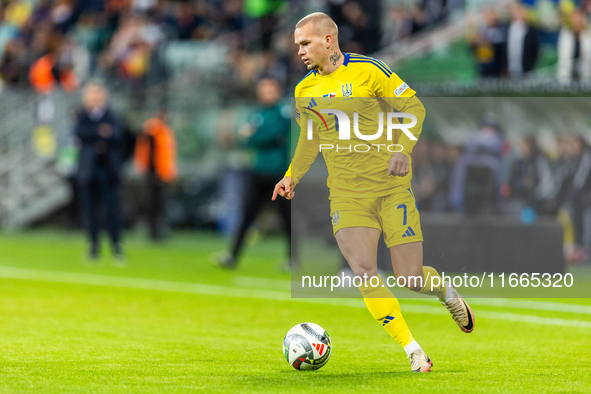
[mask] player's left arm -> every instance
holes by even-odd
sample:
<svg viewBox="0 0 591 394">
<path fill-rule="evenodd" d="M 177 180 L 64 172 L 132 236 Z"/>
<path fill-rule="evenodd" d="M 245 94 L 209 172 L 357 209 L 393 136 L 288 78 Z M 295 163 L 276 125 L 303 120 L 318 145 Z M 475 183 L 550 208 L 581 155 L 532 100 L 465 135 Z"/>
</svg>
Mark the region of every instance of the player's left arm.
<svg viewBox="0 0 591 394">
<path fill-rule="evenodd" d="M 410 172 L 411 158 L 411 154 L 415 146 L 422 131 L 422 127 L 426 113 L 424 106 L 416 96 L 408 97 L 397 101 L 399 101 L 398 107 L 394 107 L 399 112 L 411 114 L 416 117 L 416 124 L 412 127 L 406 129 L 417 139 L 412 139 L 405 133 L 401 132 L 397 144 L 401 146 L 402 151 L 394 153 L 389 163 L 388 174 L 396 176 L 405 176 Z M 404 123 L 409 123 L 410 119 L 404 118 Z"/>
<path fill-rule="evenodd" d="M 394 153 L 389 161 L 388 174 L 396 176 L 406 176 L 410 171 L 410 157 L 414 147 L 422 131 L 422 128 L 426 113 L 424 106 L 416 96 L 416 92 L 412 89 L 394 73 L 388 69 L 390 76 L 382 72 L 376 73 L 376 79 L 375 92 L 377 97 L 381 97 L 387 104 L 397 112 L 411 114 L 416 118 L 416 124 L 406 129 L 414 138 L 400 131 L 397 140 L 397 144 L 401 146 L 401 151 Z M 405 117 L 402 123 L 410 123 L 411 119 Z"/>
</svg>

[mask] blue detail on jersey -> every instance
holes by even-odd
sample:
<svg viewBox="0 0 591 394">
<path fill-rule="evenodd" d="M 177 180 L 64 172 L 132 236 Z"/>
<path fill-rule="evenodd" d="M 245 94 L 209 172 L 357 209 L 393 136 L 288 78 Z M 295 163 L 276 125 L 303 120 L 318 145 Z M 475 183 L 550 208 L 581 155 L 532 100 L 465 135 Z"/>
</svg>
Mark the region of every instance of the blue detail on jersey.
<svg viewBox="0 0 591 394">
<path fill-rule="evenodd" d="M 406 189 L 408 190 L 413 198 L 414 200 L 414 195 L 411 189 L 411 188 Z M 415 206 L 417 210 L 417 212 L 419 212 L 418 205 L 415 199 Z M 400 123 L 403 123 L 401 120 Z"/>
<path fill-rule="evenodd" d="M 338 118 L 336 114 L 334 114 L 335 120 L 335 130 L 338 132 L 339 131 L 339 127 Z"/>
<path fill-rule="evenodd" d="M 351 55 L 349 61 L 349 62 L 354 63 L 352 62 L 363 63 L 369 63 L 373 64 L 379 68 L 389 77 L 392 75 L 392 71 L 382 62 L 376 59 L 359 55 Z"/>
<path fill-rule="evenodd" d="M 394 320 L 395 317 L 389 315 L 384 318 L 382 326 L 384 326 L 389 323 L 393 320 Z"/>
<path fill-rule="evenodd" d="M 309 108 L 316 106 L 317 104 L 313 98 L 312 98 L 309 104 Z"/>
<path fill-rule="evenodd" d="M 344 59 L 343 66 L 347 67 L 346 66 L 348 65 L 350 58 L 351 55 L 347 53 L 342 54 L 344 55 Z"/>
<path fill-rule="evenodd" d="M 352 54 L 352 58 L 355 58 L 369 60 L 374 61 L 378 63 L 391 73 L 393 73 L 392 72 L 388 66 L 382 61 L 378 59 L 368 56 L 356 54 Z"/>
<path fill-rule="evenodd" d="M 406 225 L 407 223 L 407 209 L 406 204 L 401 204 L 397 206 L 397 209 L 403 208 L 403 225 Z"/>
<path fill-rule="evenodd" d="M 311 71 L 302 78 L 296 85 L 296 87 L 305 79 L 313 73 L 315 74 L 315 70 L 313 70 Z"/>
<path fill-rule="evenodd" d="M 405 234 L 402 235 L 402 237 L 408 237 L 416 235 L 410 226 L 409 226 L 406 231 Z"/>
<path fill-rule="evenodd" d="M 390 77 L 391 74 L 387 71 L 380 65 L 377 63 L 367 60 L 351 60 L 350 63 L 369 63 L 373 64 L 379 68 L 387 77 Z"/>
</svg>

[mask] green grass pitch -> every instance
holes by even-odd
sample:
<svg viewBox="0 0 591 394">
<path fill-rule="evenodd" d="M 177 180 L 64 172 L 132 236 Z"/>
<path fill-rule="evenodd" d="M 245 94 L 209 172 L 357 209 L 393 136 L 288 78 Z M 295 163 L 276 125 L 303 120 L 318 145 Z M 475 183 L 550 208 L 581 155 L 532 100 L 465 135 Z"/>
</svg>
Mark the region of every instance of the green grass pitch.
<svg viewBox="0 0 591 394">
<path fill-rule="evenodd" d="M 211 254 L 222 250 L 227 242 L 208 233 L 176 233 L 169 243 L 153 247 L 137 235 L 127 238 L 128 267 L 113 267 L 106 256 L 100 267 L 83 264 L 84 238 L 80 233 L 39 230 L 0 236 L 0 393 L 184 393 L 193 392 L 224 393 L 306 392 L 310 393 L 443 392 L 465 393 L 564 392 L 589 392 L 591 385 L 591 302 L 587 299 L 565 300 L 473 300 L 472 305 L 476 315 L 476 328 L 472 334 L 463 334 L 435 299 L 401 299 L 402 310 L 415 337 L 435 363 L 432 374 L 412 374 L 404 352 L 371 317 L 360 300 L 290 299 L 288 276 L 279 270 L 284 248 L 281 238 L 268 237 L 249 248 L 236 272 L 221 271 L 209 263 Z M 282 338 L 293 325 L 308 321 L 323 325 L 333 340 L 333 354 L 328 364 L 318 371 L 300 372 L 288 365 L 282 355 Z"/>
</svg>

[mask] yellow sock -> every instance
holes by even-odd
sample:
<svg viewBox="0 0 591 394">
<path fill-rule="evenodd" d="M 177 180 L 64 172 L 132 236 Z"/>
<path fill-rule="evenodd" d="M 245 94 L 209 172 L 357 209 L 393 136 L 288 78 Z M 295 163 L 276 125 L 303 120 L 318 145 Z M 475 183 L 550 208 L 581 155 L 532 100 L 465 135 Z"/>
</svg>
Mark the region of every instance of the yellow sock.
<svg viewBox="0 0 591 394">
<path fill-rule="evenodd" d="M 384 284 L 381 278 L 378 275 L 379 281 L 378 286 L 372 287 L 369 281 L 360 287 L 361 292 L 364 298 L 365 303 L 369 311 L 372 315 L 397 342 L 404 347 L 412 342 L 413 338 L 402 315 L 398 301 L 390 291 Z"/>
<path fill-rule="evenodd" d="M 446 295 L 446 286 L 437 272 L 433 267 L 425 266 L 424 265 L 423 270 L 424 287 L 417 293 L 435 296 L 439 298 L 444 298 Z M 437 280 L 433 281 L 434 278 L 440 278 Z"/>
</svg>

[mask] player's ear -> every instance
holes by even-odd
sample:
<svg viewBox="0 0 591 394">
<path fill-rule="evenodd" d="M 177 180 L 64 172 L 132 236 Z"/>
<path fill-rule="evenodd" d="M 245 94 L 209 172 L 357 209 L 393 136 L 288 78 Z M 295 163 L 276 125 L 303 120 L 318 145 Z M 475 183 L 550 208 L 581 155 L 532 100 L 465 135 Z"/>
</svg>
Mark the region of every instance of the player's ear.
<svg viewBox="0 0 591 394">
<path fill-rule="evenodd" d="M 326 34 L 328 35 L 325 35 L 325 45 L 328 50 L 331 47 L 332 43 L 332 36 L 330 34 Z"/>
</svg>

